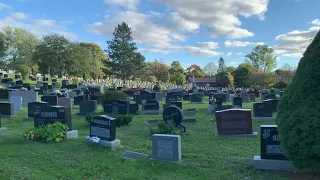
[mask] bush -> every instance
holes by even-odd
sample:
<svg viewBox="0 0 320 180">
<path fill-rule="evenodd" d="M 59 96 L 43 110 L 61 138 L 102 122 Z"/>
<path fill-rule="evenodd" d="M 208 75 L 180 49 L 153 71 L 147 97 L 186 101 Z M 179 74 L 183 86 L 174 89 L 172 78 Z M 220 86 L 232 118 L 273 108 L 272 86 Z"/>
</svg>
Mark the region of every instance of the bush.
<svg viewBox="0 0 320 180">
<path fill-rule="evenodd" d="M 298 169 L 312 171 L 320 171 L 320 148 L 319 144 L 320 140 L 320 100 L 319 102 L 320 92 L 319 90 L 320 86 L 319 80 L 320 76 L 320 31 L 305 52 L 299 63 L 295 76 L 283 95 L 280 99 L 278 107 L 278 114 L 276 118 L 276 122 L 278 126 L 282 148 L 285 154 L 293 163 Z"/>
<path fill-rule="evenodd" d="M 155 83 L 156 81 L 157 83 L 157 78 L 154 76 L 148 76 L 146 80 L 146 81 Z"/>
<path fill-rule="evenodd" d="M 287 88 L 288 84 L 286 84 L 286 83 L 282 81 L 278 81 L 273 87 L 279 89 L 283 89 Z"/>
<path fill-rule="evenodd" d="M 177 128 L 175 126 L 173 122 L 174 121 L 169 121 L 169 123 L 168 124 L 164 123 L 159 123 L 156 128 L 152 128 L 150 129 L 150 133 L 151 135 L 156 134 L 167 134 L 180 135 L 181 133 L 181 131 Z"/>
<path fill-rule="evenodd" d="M 42 127 L 36 127 L 31 129 L 27 131 L 23 134 L 25 139 L 26 139 L 43 142 L 59 142 L 66 138 L 65 137 L 68 129 L 68 128 L 66 125 L 59 122 L 58 123 L 52 124 Z"/>
<path fill-rule="evenodd" d="M 58 81 L 59 82 L 53 83 L 53 87 L 55 88 L 59 88 L 59 90 L 62 86 L 62 83 Z"/>
<path fill-rule="evenodd" d="M 153 86 L 153 91 L 160 91 L 161 89 L 160 83 L 158 81 L 154 87 Z"/>
<path fill-rule="evenodd" d="M 116 118 L 116 126 L 119 127 L 123 126 L 128 125 L 132 122 L 133 116 L 131 115 L 127 115 L 113 114 L 109 114 L 111 115 L 107 115 L 114 118 Z M 87 115 L 85 119 L 85 121 L 87 121 L 90 125 L 90 120 L 91 120 L 93 116 L 102 115 L 106 115 L 103 113 L 94 113 L 96 114 Z"/>
<path fill-rule="evenodd" d="M 124 93 L 119 91 L 105 91 L 105 93 L 102 93 L 100 96 L 100 101 L 102 104 L 103 106 L 104 102 L 116 100 L 126 100 L 128 96 Z"/>
</svg>

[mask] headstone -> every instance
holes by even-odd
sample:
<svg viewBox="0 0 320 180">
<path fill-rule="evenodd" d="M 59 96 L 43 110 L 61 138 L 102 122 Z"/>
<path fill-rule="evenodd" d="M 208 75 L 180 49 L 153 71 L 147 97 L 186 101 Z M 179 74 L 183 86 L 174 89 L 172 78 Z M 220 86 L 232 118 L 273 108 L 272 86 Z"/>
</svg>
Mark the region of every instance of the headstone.
<svg viewBox="0 0 320 180">
<path fill-rule="evenodd" d="M 192 104 L 202 104 L 203 102 L 202 103 L 202 98 L 201 94 L 191 94 L 190 101 L 189 103 Z"/>
<path fill-rule="evenodd" d="M 137 104 L 129 104 L 129 114 L 137 114 L 139 109 L 139 105 Z"/>
<path fill-rule="evenodd" d="M 23 85 L 23 80 L 17 80 L 16 83 L 18 85 Z M 16 79 L 17 79 L 17 78 L 16 77 Z"/>
<path fill-rule="evenodd" d="M 81 95 L 74 97 L 74 105 L 80 105 L 80 102 L 86 100 L 87 100 L 85 95 Z"/>
<path fill-rule="evenodd" d="M 27 106 L 29 102 L 37 102 L 38 100 L 38 93 L 34 91 L 12 91 L 8 94 L 10 94 L 10 96 L 18 96 L 22 97 L 22 104 L 23 106 Z"/>
<path fill-rule="evenodd" d="M 0 89 L 0 99 L 3 100 L 8 100 L 9 98 L 9 90 L 7 89 Z"/>
<path fill-rule="evenodd" d="M 81 101 L 80 104 L 80 112 L 76 114 L 83 116 L 85 116 L 96 112 L 97 108 L 97 101 L 93 100 L 89 100 L 85 101 Z"/>
<path fill-rule="evenodd" d="M 282 150 L 281 144 L 278 131 L 277 130 L 277 125 L 261 125 L 261 156 L 254 156 L 254 169 L 269 170 L 293 171 L 296 171 L 296 169 L 291 162 L 287 160 L 287 158 Z"/>
<path fill-rule="evenodd" d="M 173 135 L 157 134 L 153 134 L 152 137 L 152 159 L 154 160 L 169 161 L 180 162 L 181 160 L 181 136 L 179 135 Z"/>
<path fill-rule="evenodd" d="M 263 100 L 266 100 L 271 99 L 276 100 L 277 98 L 276 99 L 276 94 L 268 94 L 266 95 L 265 95 Z"/>
<path fill-rule="evenodd" d="M 116 101 L 106 102 L 105 101 L 103 108 L 104 106 L 104 112 L 110 114 L 129 114 L 130 108 L 129 102 L 130 104 L 130 102 L 123 100 L 114 100 Z"/>
<path fill-rule="evenodd" d="M 141 112 L 141 113 L 148 114 L 158 114 L 159 112 L 159 102 L 156 100 L 152 100 L 152 99 L 150 100 L 145 100 L 147 101 L 143 104 L 143 108 Z"/>
<path fill-rule="evenodd" d="M 226 110 L 220 111 L 216 111 L 217 136 L 218 135 L 243 135 L 243 137 L 256 137 L 258 133 L 254 133 L 252 127 L 252 123 L 251 110 L 249 109 L 228 109 Z"/>
<path fill-rule="evenodd" d="M 249 94 L 250 102 L 255 102 L 256 100 L 255 101 L 256 95 L 254 93 L 250 93 L 252 94 Z"/>
<path fill-rule="evenodd" d="M 72 106 L 72 99 L 70 98 L 58 98 L 58 106 L 66 107 L 71 108 Z"/>
<path fill-rule="evenodd" d="M 183 96 L 183 101 L 190 101 L 190 95 L 186 94 L 184 95 Z"/>
<path fill-rule="evenodd" d="M 13 117 L 17 115 L 14 115 L 14 107 L 13 103 L 1 102 L 0 103 L 0 116 L 5 117 Z"/>
<path fill-rule="evenodd" d="M 274 99 L 269 99 L 267 100 L 263 100 L 263 103 L 265 103 L 267 107 L 268 105 L 271 110 L 272 108 L 272 112 L 277 112 L 278 100 Z"/>
<path fill-rule="evenodd" d="M 253 105 L 253 109 L 254 119 L 259 120 L 272 120 L 274 119 L 273 116 L 272 108 L 265 103 L 254 103 Z"/>
<path fill-rule="evenodd" d="M 41 101 L 46 102 L 48 102 L 50 106 L 54 106 L 58 105 L 58 96 L 52 95 L 46 95 L 41 97 Z"/>
<path fill-rule="evenodd" d="M 233 106 L 235 106 L 241 108 L 242 108 L 242 98 L 240 97 L 234 97 L 233 100 Z"/>
<path fill-rule="evenodd" d="M 72 130 L 71 121 L 71 111 L 61 106 L 42 106 L 40 112 L 41 113 L 34 114 L 34 127 L 38 127 L 45 126 L 49 124 L 53 124 L 59 122 L 60 122 L 67 125 L 70 131 Z"/>
<path fill-rule="evenodd" d="M 184 119 L 182 110 L 176 106 L 172 105 L 170 106 L 165 109 L 164 108 L 163 115 L 163 119 L 165 123 L 168 123 L 169 121 L 173 121 L 176 126 L 180 125 L 182 123 L 183 119 Z"/>
<path fill-rule="evenodd" d="M 243 93 L 241 94 L 242 102 L 245 103 L 249 103 L 250 102 L 250 98 L 248 93 Z"/>
<path fill-rule="evenodd" d="M 27 116 L 26 120 L 33 120 L 33 119 L 35 116 L 35 114 L 39 114 L 41 112 L 41 108 L 44 106 L 49 106 L 47 102 L 42 102 L 42 101 L 40 102 L 34 102 L 28 103 L 28 118 Z"/>
<path fill-rule="evenodd" d="M 12 96 L 9 98 L 9 102 L 14 104 L 14 110 L 22 110 L 22 97 L 18 96 Z"/>
<path fill-rule="evenodd" d="M 134 160 L 143 159 L 147 157 L 149 155 L 140 153 L 129 151 L 125 151 L 121 156 L 121 158 L 129 159 Z"/>
<path fill-rule="evenodd" d="M 114 141 L 116 137 L 116 119 L 105 115 L 102 115 L 98 116 L 94 116 L 90 121 L 90 137 L 97 137 L 101 139 L 102 140 L 110 141 Z"/>
<path fill-rule="evenodd" d="M 171 104 L 172 105 L 179 107 L 180 109 L 184 109 L 182 107 L 182 101 L 172 101 Z"/>
</svg>

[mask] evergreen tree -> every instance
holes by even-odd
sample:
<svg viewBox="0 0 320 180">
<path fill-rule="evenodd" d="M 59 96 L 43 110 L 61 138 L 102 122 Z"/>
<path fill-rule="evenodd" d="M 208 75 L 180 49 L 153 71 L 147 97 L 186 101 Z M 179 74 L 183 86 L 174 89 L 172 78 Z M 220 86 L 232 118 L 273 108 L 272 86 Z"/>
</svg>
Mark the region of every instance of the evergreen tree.
<svg viewBox="0 0 320 180">
<path fill-rule="evenodd" d="M 228 85 L 228 79 L 226 69 L 225 62 L 223 58 L 221 57 L 220 56 L 219 63 L 219 64 L 216 77 L 216 81 L 218 86 L 221 87 L 227 87 Z"/>
<path fill-rule="evenodd" d="M 285 154 L 293 163 L 297 168 L 302 169 L 318 171 L 320 170 L 320 111 L 319 113 L 320 105 L 320 70 L 320 31 L 316 36 L 305 52 L 299 63 L 298 68 L 291 84 L 290 84 L 281 98 L 278 107 L 278 114 L 276 118 L 276 121 L 280 135 L 281 146 Z"/>
<path fill-rule="evenodd" d="M 115 29 L 113 33 L 114 37 L 111 41 L 107 41 L 108 47 L 107 53 L 110 60 L 111 61 L 105 64 L 110 65 L 111 69 L 111 73 L 117 77 L 122 79 L 124 82 L 128 79 L 132 78 L 138 74 L 141 73 L 141 69 L 144 69 L 146 65 L 145 62 L 145 57 L 140 54 L 137 50 L 136 44 L 133 41 L 131 29 L 124 21 L 123 23 L 118 25 Z"/>
</svg>

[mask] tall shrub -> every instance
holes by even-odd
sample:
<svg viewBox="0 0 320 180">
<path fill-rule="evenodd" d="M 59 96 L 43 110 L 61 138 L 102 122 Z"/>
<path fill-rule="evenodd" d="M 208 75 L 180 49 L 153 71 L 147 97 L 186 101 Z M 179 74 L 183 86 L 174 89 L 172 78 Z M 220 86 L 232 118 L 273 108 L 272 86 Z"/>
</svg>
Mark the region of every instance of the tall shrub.
<svg viewBox="0 0 320 180">
<path fill-rule="evenodd" d="M 320 80 L 320 34 L 319 32 L 305 52 L 299 63 L 298 68 L 292 82 L 288 87 L 286 91 L 280 100 L 278 108 L 278 114 L 276 120 L 278 127 L 282 148 L 286 155 L 294 164 L 299 169 L 318 171 L 320 170 Z"/>
</svg>

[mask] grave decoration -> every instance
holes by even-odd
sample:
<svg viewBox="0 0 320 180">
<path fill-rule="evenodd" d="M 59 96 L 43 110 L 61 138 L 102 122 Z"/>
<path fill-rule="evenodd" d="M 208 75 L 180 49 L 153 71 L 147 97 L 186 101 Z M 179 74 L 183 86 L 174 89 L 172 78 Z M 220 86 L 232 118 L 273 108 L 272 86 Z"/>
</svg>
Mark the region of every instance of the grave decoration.
<svg viewBox="0 0 320 180">
<path fill-rule="evenodd" d="M 186 130 L 185 126 L 182 123 L 184 118 L 182 110 L 176 106 L 172 105 L 170 105 L 170 106 L 165 109 L 164 108 L 163 115 L 163 119 L 166 124 L 170 122 L 168 121 L 173 121 L 174 125 L 175 123 L 176 128 L 180 129 L 180 131 L 185 132 Z"/>
</svg>

